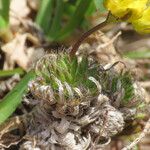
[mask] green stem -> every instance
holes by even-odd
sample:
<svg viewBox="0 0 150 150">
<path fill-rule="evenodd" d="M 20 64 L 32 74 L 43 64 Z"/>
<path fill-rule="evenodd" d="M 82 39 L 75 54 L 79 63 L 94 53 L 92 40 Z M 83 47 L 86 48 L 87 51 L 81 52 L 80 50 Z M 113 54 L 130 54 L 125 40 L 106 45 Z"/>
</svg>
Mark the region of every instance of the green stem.
<svg viewBox="0 0 150 150">
<path fill-rule="evenodd" d="M 88 37 L 95 32 L 101 28 L 103 28 L 107 23 L 106 19 L 105 21 L 99 24 L 93 28 L 83 34 L 73 46 L 71 50 L 70 55 L 71 57 L 75 56 L 75 54 L 82 42 Z"/>
<path fill-rule="evenodd" d="M 74 57 L 79 47 L 84 40 L 92 34 L 98 30 L 102 28 L 107 25 L 110 14 L 110 12 L 109 12 L 105 21 L 104 21 L 91 29 L 83 34 L 77 41 L 73 46 L 70 52 L 70 57 Z"/>
</svg>

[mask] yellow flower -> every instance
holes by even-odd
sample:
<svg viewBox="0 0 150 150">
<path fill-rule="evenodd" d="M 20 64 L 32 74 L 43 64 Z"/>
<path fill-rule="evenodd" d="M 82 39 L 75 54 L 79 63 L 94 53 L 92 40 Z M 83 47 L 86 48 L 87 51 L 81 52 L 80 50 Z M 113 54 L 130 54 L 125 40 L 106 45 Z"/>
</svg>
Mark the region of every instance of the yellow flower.
<svg viewBox="0 0 150 150">
<path fill-rule="evenodd" d="M 127 22 L 131 22 L 142 17 L 142 14 L 143 12 L 147 7 L 148 0 L 104 0 L 104 5 L 112 14 L 113 15 L 118 18 L 124 20 L 129 21 Z"/>
<path fill-rule="evenodd" d="M 133 26 L 137 32 L 144 33 L 150 33 L 150 7 L 146 9 L 143 13 L 142 17 L 139 19 L 132 22 Z"/>
</svg>

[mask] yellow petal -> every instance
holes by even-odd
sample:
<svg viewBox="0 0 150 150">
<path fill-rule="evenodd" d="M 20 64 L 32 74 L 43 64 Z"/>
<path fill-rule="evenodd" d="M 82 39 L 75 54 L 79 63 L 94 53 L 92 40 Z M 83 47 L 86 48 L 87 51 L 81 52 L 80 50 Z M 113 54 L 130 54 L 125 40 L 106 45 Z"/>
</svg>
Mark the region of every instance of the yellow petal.
<svg viewBox="0 0 150 150">
<path fill-rule="evenodd" d="M 143 13 L 142 17 L 139 19 L 132 22 L 133 26 L 137 32 L 144 33 L 150 33 L 150 7 L 146 9 Z"/>
<path fill-rule="evenodd" d="M 147 7 L 148 0 L 104 0 L 104 5 L 112 14 L 113 15 L 118 18 L 121 19 L 125 20 L 129 22 L 131 22 L 141 17 L 143 12 Z"/>
</svg>

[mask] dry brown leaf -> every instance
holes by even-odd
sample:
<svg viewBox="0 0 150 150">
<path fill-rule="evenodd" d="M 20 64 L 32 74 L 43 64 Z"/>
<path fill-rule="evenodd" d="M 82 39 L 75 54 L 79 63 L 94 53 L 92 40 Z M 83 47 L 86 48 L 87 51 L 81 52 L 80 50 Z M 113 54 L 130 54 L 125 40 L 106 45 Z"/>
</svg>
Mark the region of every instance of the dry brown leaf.
<svg viewBox="0 0 150 150">
<path fill-rule="evenodd" d="M 10 25 L 12 26 L 16 26 L 20 24 L 20 19 L 22 19 L 27 18 L 27 17 L 29 14 L 31 10 L 30 9 L 27 4 L 27 0 L 11 0 L 10 9 Z"/>
<path fill-rule="evenodd" d="M 28 63 L 30 60 L 33 53 L 35 49 L 34 47 L 27 47 L 26 43 L 28 39 L 33 45 L 37 46 L 38 44 L 39 43 L 37 38 L 28 33 L 25 34 L 21 35 L 22 34 L 17 34 L 15 38 L 11 41 L 3 46 L 2 49 L 4 53 L 5 51 L 6 59 L 4 66 L 4 69 L 10 69 L 14 68 L 15 64 L 19 65 L 21 67 L 26 70 L 27 70 Z"/>
<path fill-rule="evenodd" d="M 23 126 L 22 121 L 20 117 L 14 117 L 12 118 L 4 123 L 5 124 L 0 125 L 0 149 L 4 148 L 8 148 L 12 145 L 17 145 L 17 143 L 19 143 L 21 141 L 25 127 Z M 15 132 L 13 133 L 12 131 L 16 131 L 14 130 L 19 130 L 20 134 L 19 135 L 15 134 Z"/>
<path fill-rule="evenodd" d="M 100 31 L 98 31 L 88 37 L 85 41 L 80 47 L 78 52 L 76 53 L 79 55 L 83 53 L 84 54 L 88 54 L 93 55 L 97 59 L 99 63 L 104 65 L 106 64 L 110 65 L 115 63 L 119 61 L 120 62 L 122 61 L 122 59 L 115 49 L 113 42 L 120 36 L 121 32 L 120 32 L 110 39 L 102 32 Z M 124 64 L 123 66 L 122 63 L 118 63 L 118 65 L 116 65 L 116 69 L 119 71 L 123 69 L 124 68 Z"/>
<path fill-rule="evenodd" d="M 120 60 L 120 56 L 117 53 L 113 45 L 114 40 L 116 40 L 116 38 L 121 34 L 119 33 L 114 37 L 113 37 L 111 41 L 105 34 L 100 31 L 97 32 L 89 36 L 85 41 L 85 43 L 83 43 L 80 47 L 78 52 L 81 53 L 86 53 L 95 55 L 99 62 L 105 64 L 109 63 L 113 63 L 119 60 Z"/>
</svg>

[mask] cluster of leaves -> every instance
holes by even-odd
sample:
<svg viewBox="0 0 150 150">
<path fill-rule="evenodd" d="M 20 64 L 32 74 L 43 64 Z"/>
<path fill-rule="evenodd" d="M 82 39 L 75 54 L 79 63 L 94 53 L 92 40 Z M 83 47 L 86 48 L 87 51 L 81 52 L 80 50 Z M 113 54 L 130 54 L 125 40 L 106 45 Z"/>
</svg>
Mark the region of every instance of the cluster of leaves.
<svg viewBox="0 0 150 150">
<path fill-rule="evenodd" d="M 130 72 L 124 72 L 126 73 L 122 73 L 116 77 L 113 78 L 112 83 L 112 90 L 114 93 L 118 91 L 117 86 L 118 84 L 116 83 L 120 82 L 121 86 L 124 90 L 124 96 L 122 98 L 122 102 L 124 103 L 128 103 L 134 96 L 134 90 L 132 78 L 130 74 Z"/>
<path fill-rule="evenodd" d="M 51 85 L 53 90 L 58 91 L 58 84 L 56 83 L 56 79 L 58 79 L 62 84 L 67 83 L 73 88 L 75 87 L 80 89 L 81 90 L 86 91 L 86 95 L 89 91 L 89 95 L 95 94 L 99 91 L 98 90 L 96 86 L 93 82 L 89 80 L 89 77 L 92 77 L 96 79 L 97 80 L 99 80 L 99 71 L 98 73 L 99 66 L 95 64 L 96 65 L 91 65 L 91 63 L 88 59 L 87 57 L 83 57 L 81 61 L 79 62 L 77 59 L 77 57 L 75 57 L 71 59 L 70 58 L 68 54 L 62 54 L 62 53 L 57 55 L 59 56 L 55 59 L 49 58 L 54 56 L 49 55 L 51 56 L 46 58 L 44 58 L 39 62 L 36 72 L 38 76 L 42 76 L 45 80 L 45 84 Z"/>
<path fill-rule="evenodd" d="M 111 70 L 110 70 L 106 72 L 105 72 L 102 74 L 101 75 L 100 81 L 102 86 L 103 92 L 106 93 L 111 96 L 111 99 L 115 93 L 119 93 L 122 94 L 120 101 L 120 103 L 121 105 L 128 104 L 134 97 L 135 96 L 134 93 L 133 80 L 131 75 L 129 71 L 122 71 L 121 73 L 117 73 Z"/>
<path fill-rule="evenodd" d="M 57 83 L 56 82 L 56 77 L 63 85 L 66 81 L 72 88 L 76 87 L 79 88 L 84 95 L 85 96 L 89 96 L 87 95 L 93 96 L 97 96 L 100 92 L 95 83 L 93 83 L 90 79 L 89 81 L 89 77 L 93 77 L 102 87 L 102 91 L 103 93 L 107 93 L 110 95 L 112 95 L 118 91 L 122 92 L 123 90 L 123 94 L 121 98 L 122 104 L 126 104 L 132 100 L 134 96 L 134 90 L 132 77 L 128 71 L 122 72 L 120 74 L 111 70 L 111 68 L 109 71 L 105 71 L 98 63 L 90 61 L 87 57 L 83 57 L 81 61 L 78 61 L 76 57 L 74 57 L 71 61 L 70 58 L 67 54 L 59 54 L 57 58 L 52 60 L 53 59 L 49 57 L 45 58 L 44 57 L 42 61 L 40 61 L 36 71 L 37 75 L 42 77 L 46 80 L 41 84 L 50 85 L 51 85 L 53 90 L 57 92 L 59 87 Z M 67 92 L 64 93 L 67 94 Z"/>
</svg>

